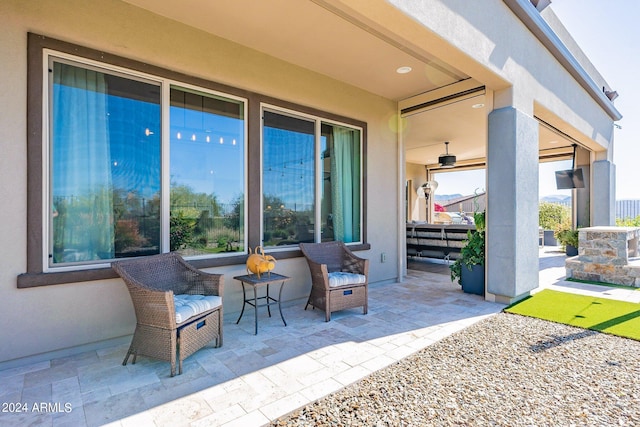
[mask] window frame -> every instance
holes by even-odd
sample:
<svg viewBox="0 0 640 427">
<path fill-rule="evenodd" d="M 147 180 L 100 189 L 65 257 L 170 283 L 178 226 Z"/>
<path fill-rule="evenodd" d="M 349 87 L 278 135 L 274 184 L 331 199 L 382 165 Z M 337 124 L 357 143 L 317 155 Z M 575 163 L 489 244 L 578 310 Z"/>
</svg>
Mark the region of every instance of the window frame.
<svg viewBox="0 0 640 427">
<path fill-rule="evenodd" d="M 248 252 L 248 204 L 246 200 L 249 179 L 248 166 L 249 137 L 248 128 L 248 99 L 190 84 L 167 79 L 167 84 L 163 91 L 163 99 L 167 99 L 166 106 L 163 101 L 163 113 L 168 117 L 163 122 L 163 143 L 162 152 L 165 154 L 162 159 L 162 174 L 163 178 L 161 199 L 170 201 L 170 148 L 170 92 L 173 89 L 193 92 L 199 94 L 216 96 L 243 103 L 243 124 L 244 132 L 243 151 L 243 194 L 245 198 L 243 209 L 243 234 L 244 250 L 240 252 L 222 253 L 211 255 L 201 254 L 184 258 L 190 261 L 206 260 L 220 258 L 231 258 L 239 256 L 246 256 Z M 163 203 L 163 212 L 161 226 L 163 230 L 169 230 L 170 216 L 170 202 Z M 170 233 L 166 233 L 162 236 L 163 248 L 169 250 L 170 244 Z"/>
<path fill-rule="evenodd" d="M 78 264 L 54 266 L 49 265 L 51 238 L 52 238 L 49 218 L 49 214 L 52 210 L 51 177 L 52 172 L 51 157 L 52 138 L 50 133 L 51 127 L 51 119 L 53 112 L 53 101 L 51 97 L 53 90 L 51 67 L 54 62 L 60 63 L 103 73 L 107 73 L 131 80 L 157 85 L 160 90 L 160 116 L 163 136 L 160 142 L 161 158 L 161 173 L 160 177 L 161 199 L 164 200 L 165 174 L 164 170 L 165 164 L 163 153 L 165 149 L 164 136 L 164 88 L 165 80 L 131 70 L 91 60 L 45 48 L 42 52 L 44 68 L 42 78 L 44 83 L 42 101 L 43 108 L 42 123 L 42 202 L 43 206 L 42 213 L 43 235 L 42 242 L 42 271 L 46 273 L 63 272 L 81 270 L 92 270 L 98 268 L 110 268 L 111 259 L 104 262 L 89 262 Z M 165 210 L 163 205 L 160 213 L 161 242 L 164 247 Z"/>
<path fill-rule="evenodd" d="M 284 116 L 306 120 L 314 123 L 314 221 L 316 225 L 314 229 L 314 242 L 321 242 L 321 232 L 319 226 L 321 222 L 321 211 L 322 189 L 320 184 L 322 180 L 322 148 L 320 143 L 322 136 L 322 125 L 340 126 L 359 131 L 360 137 L 359 145 L 360 151 L 360 169 L 359 173 L 361 190 L 359 195 L 360 213 L 359 223 L 360 237 L 359 241 L 344 243 L 348 246 L 356 247 L 365 243 L 364 234 L 364 186 L 365 182 L 364 169 L 364 149 L 365 143 L 363 126 L 329 118 L 324 114 L 318 112 L 314 114 L 280 106 L 265 102 L 261 102 L 260 107 L 261 118 L 260 129 L 260 147 L 261 151 L 260 164 L 261 187 L 260 198 L 260 228 L 261 244 L 264 244 L 264 194 L 262 184 L 262 178 L 264 174 L 264 160 L 263 156 L 264 142 L 264 111 Z M 265 247 L 265 251 L 277 253 L 291 250 L 292 245 L 280 248 L 273 246 Z"/>
<path fill-rule="evenodd" d="M 43 252 L 46 238 L 43 220 L 48 192 L 43 185 L 43 162 L 48 162 L 44 148 L 44 122 L 47 111 L 42 98 L 48 89 L 48 79 L 43 79 L 43 73 L 49 68 L 42 51 L 49 49 L 59 54 L 66 54 L 87 61 L 95 61 L 102 68 L 117 67 L 157 78 L 171 80 L 179 87 L 189 88 L 190 84 L 198 90 L 217 92 L 221 96 L 242 98 L 245 103 L 245 223 L 245 248 L 260 245 L 262 236 L 261 224 L 262 218 L 261 161 L 261 104 L 265 103 L 277 108 L 288 109 L 298 114 L 307 114 L 320 117 L 326 121 L 361 128 L 361 177 L 362 181 L 361 196 L 361 243 L 351 245 L 351 250 L 368 250 L 371 246 L 367 243 L 367 124 L 362 121 L 238 88 L 94 49 L 32 33 L 27 33 L 27 175 L 26 272 L 17 276 L 17 288 L 24 288 L 110 279 L 118 277 L 109 266 L 79 269 L 75 267 L 66 271 L 48 272 L 43 268 L 47 261 Z M 246 254 L 210 257 L 202 259 L 189 259 L 189 263 L 198 268 L 207 268 L 245 264 Z M 300 249 L 294 247 L 273 253 L 277 259 L 301 257 Z M 168 132 L 169 121 L 164 120 L 162 125 L 168 127 L 162 132 Z"/>
<path fill-rule="evenodd" d="M 51 147 L 50 122 L 53 106 L 50 97 L 52 90 L 50 67 L 55 61 L 78 67 L 115 75 L 131 80 L 158 85 L 160 92 L 160 121 L 162 132 L 160 144 L 160 196 L 161 202 L 160 225 L 160 253 L 169 252 L 170 204 L 170 132 L 171 122 L 169 94 L 172 89 L 208 95 L 242 103 L 244 136 L 243 145 L 243 194 L 247 189 L 247 120 L 247 99 L 238 97 L 168 78 L 162 78 L 108 64 L 104 64 L 49 49 L 43 49 L 43 62 L 46 66 L 43 75 L 46 85 L 43 95 L 43 141 L 42 145 L 43 153 L 43 207 L 42 213 L 43 229 L 43 273 L 60 272 L 110 267 L 111 260 L 89 262 L 68 265 L 52 266 L 47 261 L 50 256 L 51 233 L 48 213 L 52 210 L 50 189 L 51 167 L 50 161 Z M 193 259 L 204 259 L 230 256 L 247 253 L 246 243 L 244 251 L 232 254 L 226 253 L 211 255 L 196 255 L 184 258 Z M 243 242 L 247 242 L 246 224 L 243 224 Z M 244 203 L 244 218 L 246 218 L 247 203 Z"/>
</svg>

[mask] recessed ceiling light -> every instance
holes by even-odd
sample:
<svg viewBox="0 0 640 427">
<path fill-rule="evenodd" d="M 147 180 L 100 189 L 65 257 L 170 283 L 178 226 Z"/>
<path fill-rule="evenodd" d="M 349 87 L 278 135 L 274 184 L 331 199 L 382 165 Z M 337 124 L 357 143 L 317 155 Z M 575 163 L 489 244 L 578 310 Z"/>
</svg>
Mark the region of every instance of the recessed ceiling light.
<svg viewBox="0 0 640 427">
<path fill-rule="evenodd" d="M 473 103 L 472 108 L 477 109 L 483 108 L 486 105 L 483 103 L 476 103 L 478 104 L 474 104 Z"/>
<path fill-rule="evenodd" d="M 559 142 L 556 140 L 552 140 L 548 142 L 550 143 L 548 144 L 555 144 Z"/>
<path fill-rule="evenodd" d="M 408 73 L 412 71 L 412 68 L 409 66 L 403 66 L 398 68 L 397 68 L 396 72 L 400 74 L 404 74 Z"/>
</svg>

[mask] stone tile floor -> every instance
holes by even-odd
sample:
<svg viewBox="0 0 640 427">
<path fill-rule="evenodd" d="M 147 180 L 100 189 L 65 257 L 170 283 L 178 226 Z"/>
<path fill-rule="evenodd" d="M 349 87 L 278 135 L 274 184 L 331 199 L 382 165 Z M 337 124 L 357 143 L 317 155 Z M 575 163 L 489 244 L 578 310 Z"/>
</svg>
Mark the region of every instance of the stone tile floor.
<svg viewBox="0 0 640 427">
<path fill-rule="evenodd" d="M 411 269 L 404 283 L 370 285 L 369 312 L 366 316 L 358 309 L 334 313 L 331 322 L 324 322 L 324 315 L 318 310 L 304 310 L 304 300 L 282 304 L 288 326 L 284 327 L 277 313 L 270 318 L 260 312 L 258 336 L 253 335 L 253 313 L 246 313 L 238 326 L 235 317 L 225 319 L 223 348 L 204 348 L 185 361 L 182 375 L 171 378 L 169 364 L 140 357 L 135 365 L 120 365 L 128 347 L 123 345 L 0 371 L 0 426 L 42 425 L 47 426 L 243 426 L 260 426 L 356 381 L 488 316 L 498 312 L 505 306 L 485 301 L 481 296 L 465 294 L 450 280 L 447 267 L 441 264 L 424 266 L 419 270 Z M 541 287 L 560 287 L 570 290 L 577 285 L 563 281 L 564 255 L 548 247 L 541 249 L 540 268 Z"/>
</svg>

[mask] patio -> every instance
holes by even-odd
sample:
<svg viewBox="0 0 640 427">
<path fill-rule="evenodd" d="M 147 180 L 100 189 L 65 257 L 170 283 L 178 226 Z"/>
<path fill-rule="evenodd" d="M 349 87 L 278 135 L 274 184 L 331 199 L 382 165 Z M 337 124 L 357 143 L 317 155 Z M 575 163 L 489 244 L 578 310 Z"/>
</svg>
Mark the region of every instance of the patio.
<svg viewBox="0 0 640 427">
<path fill-rule="evenodd" d="M 572 193 L 578 223 L 609 224 L 614 221 L 616 171 L 613 154 L 615 125 L 622 117 L 612 100 L 618 95 L 575 42 L 551 8 L 534 7 L 535 0 L 508 0 L 493 2 L 417 2 L 305 0 L 293 2 L 237 0 L 230 2 L 129 0 L 65 1 L 3 0 L 0 5 L 5 20 L 0 55 L 7 64 L 0 93 L 6 97 L 0 127 L 8 136 L 3 170 L 3 199 L 13 201 L 1 226 L 7 245 L 0 284 L 4 323 L 0 368 L 0 425 L 161 425 L 166 424 L 259 425 L 434 344 L 499 312 L 502 306 L 461 292 L 445 272 L 417 271 L 399 284 L 404 223 L 410 194 L 441 173 L 485 168 L 485 178 L 466 181 L 488 188 L 487 281 L 501 303 L 536 291 L 538 262 L 534 234 L 537 224 L 539 162 L 573 158 L 573 169 L 584 168 L 586 190 Z M 134 320 L 127 293 L 107 264 L 120 256 L 164 253 L 187 244 L 198 267 L 226 275 L 224 347 L 203 349 L 186 360 L 183 376 L 170 377 L 167 364 L 141 357 L 136 365 L 122 366 Z M 305 300 L 291 301 L 283 307 L 288 326 L 262 312 L 256 337 L 250 312 L 237 324 L 241 286 L 231 278 L 244 272 L 245 252 L 217 254 L 238 242 L 244 249 L 285 242 L 276 272 L 292 277 L 284 298 L 305 296 L 304 262 L 294 248 L 297 241 L 341 240 L 342 234 L 373 261 L 369 313 L 339 312 L 326 324 L 320 312 L 303 311 Z M 330 29 L 308 37 L 310 28 Z"/>
<path fill-rule="evenodd" d="M 421 264 L 421 270 L 411 269 L 404 283 L 370 285 L 369 314 L 363 316 L 358 308 L 335 313 L 328 324 L 320 311 L 304 310 L 304 301 L 294 301 L 283 305 L 287 328 L 276 314 L 270 318 L 261 312 L 258 336 L 253 335 L 253 316 L 245 316 L 239 325 L 235 324 L 237 313 L 231 313 L 225 321 L 224 346 L 219 349 L 207 347 L 185 360 L 183 374 L 170 378 L 169 364 L 140 357 L 135 365 L 120 365 L 129 344 L 0 371 L 1 395 L 4 407 L 0 417 L 1 425 L 25 425 L 30 424 L 83 426 L 112 425 L 119 426 L 210 425 L 237 426 L 262 425 L 358 380 L 488 316 L 500 312 L 504 305 L 487 302 L 478 296 L 463 293 L 450 280 L 447 267 L 441 264 Z M 541 250 L 541 286 L 572 286 L 562 282 L 565 256 L 548 247 Z M 18 402 L 26 403 L 22 413 L 16 413 L 19 408 L 6 406 Z"/>
</svg>

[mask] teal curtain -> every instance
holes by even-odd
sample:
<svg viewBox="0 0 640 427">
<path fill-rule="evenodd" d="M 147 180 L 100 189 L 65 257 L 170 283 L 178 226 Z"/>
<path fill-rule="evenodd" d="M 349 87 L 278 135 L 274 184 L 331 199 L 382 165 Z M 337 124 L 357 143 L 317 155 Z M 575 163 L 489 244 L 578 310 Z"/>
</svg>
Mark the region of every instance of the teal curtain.
<svg viewBox="0 0 640 427">
<path fill-rule="evenodd" d="M 330 163 L 331 179 L 331 198 L 333 219 L 334 239 L 348 243 L 360 240 L 360 194 L 361 190 L 360 169 L 360 143 L 359 132 L 355 130 L 334 126 L 332 134 L 330 151 L 331 151 Z"/>
<path fill-rule="evenodd" d="M 114 252 L 113 209 L 107 85 L 103 73 L 61 63 L 54 63 L 53 77 L 52 128 L 52 171 L 51 175 L 52 201 L 53 263 L 84 261 L 95 259 L 113 258 Z"/>
</svg>

